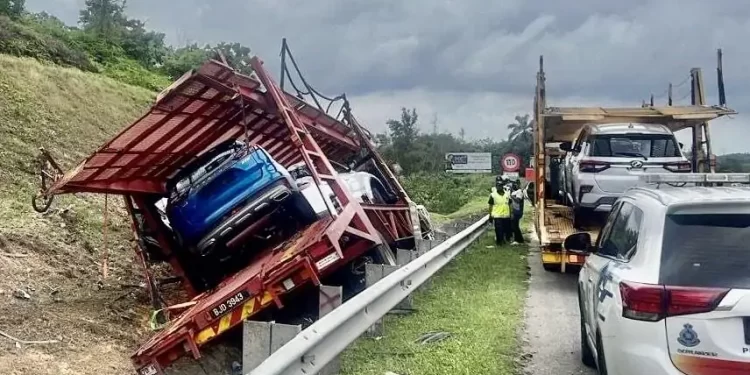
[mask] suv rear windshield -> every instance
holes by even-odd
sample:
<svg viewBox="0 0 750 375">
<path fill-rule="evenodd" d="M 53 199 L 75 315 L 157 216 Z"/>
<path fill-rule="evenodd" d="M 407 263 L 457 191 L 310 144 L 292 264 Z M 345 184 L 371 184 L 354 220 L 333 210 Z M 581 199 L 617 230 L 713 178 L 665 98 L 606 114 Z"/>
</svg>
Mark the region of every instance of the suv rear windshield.
<svg viewBox="0 0 750 375">
<path fill-rule="evenodd" d="M 681 153 L 673 135 L 624 134 L 622 135 L 598 135 L 592 137 L 591 144 L 590 156 L 609 157 L 680 157 Z"/>
<path fill-rule="evenodd" d="M 230 140 L 218 145 L 190 163 L 174 178 L 174 184 L 169 188 L 170 192 L 170 196 L 174 197 L 183 193 L 191 185 L 199 181 L 210 172 L 220 166 L 232 156 L 243 144 L 239 142 Z"/>
<path fill-rule="evenodd" d="M 750 274 L 747 267 L 750 262 L 750 214 L 695 214 L 691 215 L 670 215 L 666 217 L 662 248 L 660 278 L 660 284 L 679 286 L 708 287 L 724 287 L 750 289 Z"/>
</svg>

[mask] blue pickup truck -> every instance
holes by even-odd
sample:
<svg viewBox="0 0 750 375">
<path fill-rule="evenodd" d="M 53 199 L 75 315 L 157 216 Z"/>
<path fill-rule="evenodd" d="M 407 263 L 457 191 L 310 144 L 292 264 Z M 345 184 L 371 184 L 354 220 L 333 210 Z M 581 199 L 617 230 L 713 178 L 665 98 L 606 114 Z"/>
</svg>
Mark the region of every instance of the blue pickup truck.
<svg viewBox="0 0 750 375">
<path fill-rule="evenodd" d="M 269 226 L 257 225 L 270 215 L 281 212 L 297 219 L 298 223 L 305 224 L 315 221 L 315 213 L 300 192 L 296 182 L 285 168 L 277 163 L 264 149 L 258 146 L 249 146 L 239 141 L 229 140 L 218 145 L 204 153 L 185 167 L 166 184 L 169 194 L 165 211 L 169 223 L 180 246 L 198 256 L 209 256 L 237 237 L 253 236 L 267 230 Z"/>
</svg>

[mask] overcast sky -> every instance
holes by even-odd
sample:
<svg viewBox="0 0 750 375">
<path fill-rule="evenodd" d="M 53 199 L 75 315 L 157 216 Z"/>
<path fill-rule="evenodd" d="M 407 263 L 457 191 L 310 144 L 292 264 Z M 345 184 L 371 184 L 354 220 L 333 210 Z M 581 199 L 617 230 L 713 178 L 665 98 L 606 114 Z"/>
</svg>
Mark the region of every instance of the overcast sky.
<svg viewBox="0 0 750 375">
<path fill-rule="evenodd" d="M 716 104 L 716 48 L 723 48 L 728 105 L 741 113 L 737 117 L 713 122 L 712 134 L 716 153 L 750 152 L 748 139 L 750 120 L 750 2 L 741 0 L 639 0 L 617 1 L 585 0 L 310 0 L 128 0 L 128 16 L 146 20 L 149 27 L 165 33 L 170 43 L 237 41 L 249 46 L 278 75 L 280 38 L 286 37 L 310 84 L 329 94 L 347 92 L 356 115 L 373 131 L 383 131 L 386 119 L 397 117 L 401 106 L 418 108 L 422 130 L 430 131 L 436 114 L 439 128 L 456 133 L 463 127 L 470 138 L 504 138 L 514 115 L 531 112 L 538 56 L 544 54 L 547 74 L 548 105 L 638 105 L 653 92 L 657 103 L 666 103 L 666 85 L 684 83 L 691 67 L 702 67 L 710 104 Z M 26 0 L 31 11 L 45 10 L 74 25 L 84 0 Z M 675 103 L 689 105 L 689 83 L 675 88 Z"/>
</svg>

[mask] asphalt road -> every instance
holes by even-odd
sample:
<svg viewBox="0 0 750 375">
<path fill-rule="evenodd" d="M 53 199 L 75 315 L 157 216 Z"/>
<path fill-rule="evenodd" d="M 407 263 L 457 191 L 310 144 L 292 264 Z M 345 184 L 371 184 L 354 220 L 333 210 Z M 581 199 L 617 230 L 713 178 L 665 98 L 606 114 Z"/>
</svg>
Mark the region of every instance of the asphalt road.
<svg viewBox="0 0 750 375">
<path fill-rule="evenodd" d="M 528 295 L 526 303 L 524 327 L 524 356 L 525 372 L 530 375 L 595 375 L 596 371 L 585 367 L 580 361 L 580 325 L 576 287 L 577 273 L 564 274 L 544 271 L 542 267 L 538 248 L 532 244 L 528 259 L 531 275 Z"/>
</svg>

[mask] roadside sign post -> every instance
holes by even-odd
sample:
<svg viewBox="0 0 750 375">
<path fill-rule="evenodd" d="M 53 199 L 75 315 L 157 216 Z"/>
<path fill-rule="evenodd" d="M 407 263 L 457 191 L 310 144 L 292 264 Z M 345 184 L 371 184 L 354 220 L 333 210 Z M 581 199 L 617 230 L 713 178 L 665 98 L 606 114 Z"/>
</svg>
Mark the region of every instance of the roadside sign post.
<svg viewBox="0 0 750 375">
<path fill-rule="evenodd" d="M 519 172 L 521 165 L 521 160 L 519 156 L 513 153 L 505 153 L 500 159 L 501 168 L 503 173 L 502 174 L 509 177 L 519 177 Z"/>
<path fill-rule="evenodd" d="M 458 152 L 452 152 L 445 155 L 446 166 L 445 171 L 451 173 L 486 173 L 488 174 L 492 172 L 492 153 Z"/>
</svg>

